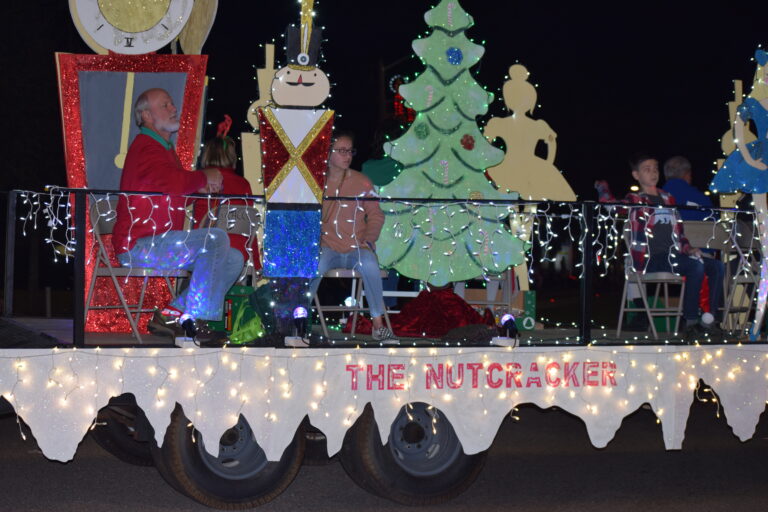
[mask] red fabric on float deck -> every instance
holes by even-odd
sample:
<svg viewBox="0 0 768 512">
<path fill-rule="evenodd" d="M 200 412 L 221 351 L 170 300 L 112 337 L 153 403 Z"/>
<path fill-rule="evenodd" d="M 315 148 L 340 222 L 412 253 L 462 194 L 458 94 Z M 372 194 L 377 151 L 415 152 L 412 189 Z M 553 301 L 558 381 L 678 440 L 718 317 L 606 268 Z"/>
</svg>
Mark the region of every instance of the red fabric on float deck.
<svg viewBox="0 0 768 512">
<path fill-rule="evenodd" d="M 493 314 L 487 308 L 482 316 L 463 299 L 454 293 L 452 289 L 446 288 L 432 291 L 423 290 L 416 298 L 406 304 L 399 314 L 389 315 L 393 331 L 396 336 L 411 337 L 441 337 L 454 328 L 472 324 L 482 324 L 495 325 Z M 365 334 L 371 334 L 372 323 L 369 318 L 359 314 L 357 322 L 356 333 Z M 352 315 L 342 331 L 346 333 L 351 332 Z"/>
</svg>

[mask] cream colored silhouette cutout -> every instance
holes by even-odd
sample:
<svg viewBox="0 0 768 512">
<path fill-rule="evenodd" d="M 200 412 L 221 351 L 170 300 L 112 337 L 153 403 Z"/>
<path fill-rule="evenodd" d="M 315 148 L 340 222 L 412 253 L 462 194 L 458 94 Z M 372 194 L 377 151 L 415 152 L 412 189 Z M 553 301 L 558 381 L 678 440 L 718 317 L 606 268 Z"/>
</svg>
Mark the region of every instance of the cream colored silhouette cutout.
<svg viewBox="0 0 768 512">
<path fill-rule="evenodd" d="M 259 98 L 249 106 L 247 116 L 247 120 L 257 132 L 260 128 L 258 122 L 257 108 L 266 106 L 272 102 L 272 90 L 271 92 L 272 81 L 275 75 L 274 60 L 274 44 L 265 44 L 265 66 L 256 70 L 259 93 Z"/>
<path fill-rule="evenodd" d="M 757 137 L 750 130 L 749 124 L 737 119 L 737 108 L 744 101 L 742 80 L 734 80 L 734 100 L 728 102 L 729 120 L 729 130 L 721 137 L 721 149 L 725 155 L 730 155 L 736 148 L 737 131 L 740 131 L 745 145 L 757 139 Z M 737 121 L 740 126 L 737 126 Z"/>
<path fill-rule="evenodd" d="M 244 177 L 250 182 L 254 195 L 260 195 L 264 193 L 262 174 L 262 165 L 260 139 L 258 132 L 260 128 L 258 123 L 257 108 L 266 106 L 272 102 L 271 95 L 271 84 L 275 74 L 274 61 L 274 44 L 265 44 L 265 67 L 256 70 L 259 93 L 259 98 L 250 105 L 247 114 L 247 119 L 256 132 L 241 132 Z"/>
<path fill-rule="evenodd" d="M 179 35 L 178 39 L 185 54 L 198 54 L 202 53 L 202 48 L 209 35 L 216 16 L 218 5 L 218 0 L 196 0 L 194 4 L 188 21 Z"/>
<path fill-rule="evenodd" d="M 502 191 L 517 191 L 523 199 L 575 201 L 577 197 L 558 169 L 554 165 L 556 150 L 556 134 L 545 121 L 533 119 L 530 115 L 533 111 L 537 100 L 536 89 L 527 80 L 529 73 L 523 65 L 515 64 L 509 68 L 509 79 L 503 86 L 504 101 L 512 116 L 491 118 L 484 131 L 485 137 L 491 140 L 497 137 L 503 139 L 507 147 L 504 160 L 497 166 L 487 169 L 489 174 Z M 547 158 L 543 159 L 535 155 L 536 144 L 541 140 L 547 145 Z"/>
</svg>

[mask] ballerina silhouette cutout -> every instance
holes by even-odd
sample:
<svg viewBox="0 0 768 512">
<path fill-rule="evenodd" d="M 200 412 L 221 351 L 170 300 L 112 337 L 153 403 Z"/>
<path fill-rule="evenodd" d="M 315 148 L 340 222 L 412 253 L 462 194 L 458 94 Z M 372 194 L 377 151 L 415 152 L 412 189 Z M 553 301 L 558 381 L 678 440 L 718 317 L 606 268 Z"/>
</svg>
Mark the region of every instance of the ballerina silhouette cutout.
<svg viewBox="0 0 768 512">
<path fill-rule="evenodd" d="M 737 109 L 733 129 L 736 148 L 727 158 L 710 185 L 710 189 L 717 193 L 722 192 L 727 193 L 740 192 L 752 194 L 762 251 L 761 274 L 754 322 L 750 330 L 750 338 L 756 340 L 761 329 L 768 300 L 768 201 L 765 196 L 768 191 L 768 124 L 768 53 L 759 48 L 754 54 L 757 66 L 750 93 Z M 746 142 L 748 124 L 751 119 L 755 123 L 757 135 L 756 141 Z"/>
<path fill-rule="evenodd" d="M 561 173 L 554 165 L 556 150 L 556 133 L 544 120 L 531 118 L 538 97 L 535 87 L 528 82 L 529 71 L 522 65 L 516 64 L 509 68 L 509 78 L 503 86 L 503 96 L 505 104 L 512 114 L 505 117 L 495 117 L 490 120 L 484 130 L 485 137 L 492 140 L 498 137 L 504 140 L 507 148 L 504 160 L 498 165 L 486 170 L 501 190 L 518 192 L 523 199 L 575 201 L 577 197 Z M 547 147 L 547 155 L 545 159 L 538 157 L 535 152 L 538 141 L 543 141 Z"/>
</svg>

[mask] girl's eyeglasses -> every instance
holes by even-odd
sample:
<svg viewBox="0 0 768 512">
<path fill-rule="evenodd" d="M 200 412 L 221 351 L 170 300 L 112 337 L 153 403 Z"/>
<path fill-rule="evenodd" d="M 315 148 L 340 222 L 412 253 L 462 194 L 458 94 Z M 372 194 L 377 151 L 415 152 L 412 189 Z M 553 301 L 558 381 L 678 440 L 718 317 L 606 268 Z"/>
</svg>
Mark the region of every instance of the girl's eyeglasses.
<svg viewBox="0 0 768 512">
<path fill-rule="evenodd" d="M 356 155 L 356 149 L 354 148 L 349 149 L 345 148 L 340 148 L 336 149 L 332 149 L 331 151 L 342 155 L 346 155 L 348 154 L 354 156 Z"/>
</svg>

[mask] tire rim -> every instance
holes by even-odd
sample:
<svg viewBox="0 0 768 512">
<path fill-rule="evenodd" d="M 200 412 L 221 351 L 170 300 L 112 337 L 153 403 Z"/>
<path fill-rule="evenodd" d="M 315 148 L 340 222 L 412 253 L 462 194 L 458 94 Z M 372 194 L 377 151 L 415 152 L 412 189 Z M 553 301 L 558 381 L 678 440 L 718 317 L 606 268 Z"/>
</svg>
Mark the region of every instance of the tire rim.
<svg viewBox="0 0 768 512">
<path fill-rule="evenodd" d="M 415 403 L 403 407 L 391 427 L 388 445 L 396 463 L 406 472 L 416 477 L 428 477 L 437 475 L 445 471 L 453 465 L 462 452 L 461 444 L 449 421 L 435 408 L 423 403 Z"/>
<path fill-rule="evenodd" d="M 196 433 L 196 444 L 202 462 L 211 472 L 220 477 L 230 480 L 242 480 L 251 478 L 263 470 L 267 465 L 268 461 L 263 450 L 254 439 L 252 430 L 245 418 L 241 415 L 236 425 L 225 432 L 220 438 L 218 456 L 211 455 L 205 448 L 202 437 L 199 433 Z"/>
</svg>

